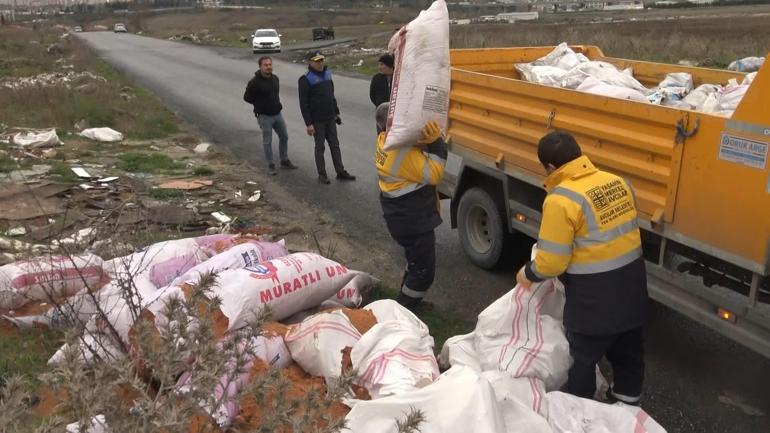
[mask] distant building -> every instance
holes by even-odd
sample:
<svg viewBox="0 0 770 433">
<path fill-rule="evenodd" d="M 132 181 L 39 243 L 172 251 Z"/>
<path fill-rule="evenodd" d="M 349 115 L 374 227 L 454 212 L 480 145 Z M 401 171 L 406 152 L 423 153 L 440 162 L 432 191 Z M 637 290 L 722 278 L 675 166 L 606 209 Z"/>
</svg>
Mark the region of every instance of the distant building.
<svg viewBox="0 0 770 433">
<path fill-rule="evenodd" d="M 644 10 L 644 4 L 640 1 L 636 0 L 617 0 L 615 1 L 607 2 L 603 8 L 603 10 L 607 11 L 614 10 Z"/>
<path fill-rule="evenodd" d="M 501 13 L 496 16 L 498 21 L 506 21 L 510 23 L 513 23 L 517 21 L 526 21 L 535 20 L 539 19 L 539 12 L 511 12 L 509 13 Z"/>
</svg>

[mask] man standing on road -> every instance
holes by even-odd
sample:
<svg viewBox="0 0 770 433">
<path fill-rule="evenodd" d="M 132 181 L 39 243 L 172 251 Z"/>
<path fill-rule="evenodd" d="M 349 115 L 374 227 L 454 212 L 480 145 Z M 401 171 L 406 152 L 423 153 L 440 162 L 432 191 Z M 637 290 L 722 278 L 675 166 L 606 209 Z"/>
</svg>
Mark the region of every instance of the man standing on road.
<svg viewBox="0 0 770 433">
<path fill-rule="evenodd" d="M 249 82 L 243 97 L 244 101 L 253 105 L 253 110 L 262 132 L 262 138 L 266 161 L 271 175 L 277 174 L 275 165 L 273 161 L 272 140 L 273 129 L 277 133 L 279 140 L 279 153 L 281 167 L 285 169 L 297 169 L 288 158 L 288 135 L 286 125 L 281 113 L 282 107 L 279 95 L 280 86 L 278 77 L 272 73 L 272 58 L 264 56 L 258 59 L 259 69 Z"/>
<path fill-rule="evenodd" d="M 438 124 L 432 121 L 427 123 L 422 132 L 423 139 L 414 146 L 388 151 L 384 150 L 389 103 L 379 105 L 376 111 L 376 121 L 378 129 L 382 131 L 378 136 L 375 154 L 375 163 L 379 176 L 380 200 L 387 227 L 393 239 L 404 249 L 407 264 L 400 291 L 398 302 L 407 308 L 412 309 L 419 305 L 433 282 L 435 274 L 435 236 L 434 229 L 441 224 L 442 220 L 439 213 L 439 204 L 436 186 L 442 178 L 447 156 L 447 147 Z"/>
<path fill-rule="evenodd" d="M 375 74 L 371 80 L 370 89 L 370 99 L 375 107 L 379 107 L 381 104 L 389 102 L 392 86 L 392 82 L 394 71 L 394 56 L 388 53 L 383 55 L 379 58 L 378 65 L 379 73 Z"/>
<path fill-rule="evenodd" d="M 566 298 L 564 322 L 574 363 L 569 371 L 566 391 L 579 397 L 592 398 L 595 392 L 595 367 L 604 355 L 612 365 L 614 382 L 607 397 L 631 404 L 639 404 L 644 376 L 644 357 L 643 328 L 648 300 L 646 276 L 635 199 L 631 187 L 620 177 L 597 169 L 588 158 L 582 155 L 580 147 L 570 133 L 554 132 L 543 137 L 538 144 L 538 157 L 548 174 L 544 186 L 548 193 L 543 205 L 543 214 L 534 261 L 528 263 L 517 273 L 517 283 L 528 289 L 532 283 L 559 276 L 565 284 Z"/>
<path fill-rule="evenodd" d="M 315 157 L 318 174 L 318 181 L 323 184 L 331 184 L 327 176 L 324 156 L 325 150 L 324 142 L 328 142 L 334 166 L 338 180 L 351 181 L 357 179 L 346 171 L 343 164 L 336 126 L 342 124 L 340 113 L 334 93 L 334 86 L 331 72 L 324 64 L 325 57 L 318 52 L 310 58 L 308 72 L 299 78 L 298 82 L 299 100 L 300 107 L 306 126 L 307 134 L 314 137 L 315 145 Z"/>
</svg>

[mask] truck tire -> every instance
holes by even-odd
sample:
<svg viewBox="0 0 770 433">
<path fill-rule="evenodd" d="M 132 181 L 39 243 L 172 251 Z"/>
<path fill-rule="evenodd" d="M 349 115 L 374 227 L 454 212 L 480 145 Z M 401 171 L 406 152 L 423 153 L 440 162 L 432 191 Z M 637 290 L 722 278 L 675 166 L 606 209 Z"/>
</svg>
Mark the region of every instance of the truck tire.
<svg viewBox="0 0 770 433">
<path fill-rule="evenodd" d="M 467 190 L 462 196 L 458 206 L 458 229 L 460 241 L 463 249 L 466 254 L 474 264 L 484 269 L 492 269 L 498 264 L 506 248 L 508 236 L 505 220 L 505 213 L 485 189 L 476 187 Z"/>
</svg>

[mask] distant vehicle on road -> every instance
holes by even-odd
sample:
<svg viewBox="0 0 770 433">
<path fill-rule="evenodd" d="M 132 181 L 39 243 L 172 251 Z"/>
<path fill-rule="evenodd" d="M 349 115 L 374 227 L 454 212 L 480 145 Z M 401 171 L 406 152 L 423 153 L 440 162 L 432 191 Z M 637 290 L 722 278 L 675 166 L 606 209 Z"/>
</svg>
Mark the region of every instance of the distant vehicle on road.
<svg viewBox="0 0 770 433">
<path fill-rule="evenodd" d="M 122 23 L 118 23 L 114 25 L 114 32 L 117 33 L 126 33 L 127 31 L 126 25 Z"/>
<path fill-rule="evenodd" d="M 313 40 L 335 40 L 335 33 L 333 27 L 328 27 L 326 28 L 316 28 L 312 29 Z"/>
<path fill-rule="evenodd" d="M 81 26 L 75 26 L 74 28 L 74 32 L 83 32 L 83 27 Z"/>
<path fill-rule="evenodd" d="M 268 52 L 281 52 L 281 36 L 275 29 L 257 29 L 252 38 L 253 53 Z"/>
</svg>

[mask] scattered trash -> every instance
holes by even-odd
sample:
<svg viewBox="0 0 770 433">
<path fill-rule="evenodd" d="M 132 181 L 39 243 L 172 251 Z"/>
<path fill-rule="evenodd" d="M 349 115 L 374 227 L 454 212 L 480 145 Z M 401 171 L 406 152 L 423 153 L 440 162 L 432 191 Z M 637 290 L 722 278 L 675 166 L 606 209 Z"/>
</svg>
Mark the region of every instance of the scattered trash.
<svg viewBox="0 0 770 433">
<path fill-rule="evenodd" d="M 96 128 L 86 129 L 80 132 L 81 136 L 94 140 L 102 142 L 115 142 L 123 140 L 123 134 L 110 128 L 104 127 L 102 128 Z"/>
<path fill-rule="evenodd" d="M 728 65 L 728 70 L 742 72 L 753 72 L 757 71 L 761 68 L 765 61 L 765 57 L 748 57 L 731 62 L 729 66 Z"/>
<path fill-rule="evenodd" d="M 111 183 L 119 179 L 120 178 L 116 177 L 112 176 L 114 177 L 107 177 L 99 179 L 96 180 L 97 183 Z"/>
<path fill-rule="evenodd" d="M 262 196 L 261 190 L 258 190 L 254 191 L 253 195 L 248 198 L 248 201 L 251 202 L 256 202 L 260 200 Z"/>
<path fill-rule="evenodd" d="M 26 234 L 27 232 L 26 228 L 22 226 L 18 227 L 12 228 L 6 231 L 5 234 L 7 236 L 21 236 Z"/>
<path fill-rule="evenodd" d="M 203 154 L 208 152 L 212 144 L 208 143 L 204 143 L 206 142 L 198 144 L 193 151 L 198 154 Z"/>
<path fill-rule="evenodd" d="M 18 78 L 8 78 L 0 79 L 0 87 L 17 90 L 34 87 L 48 87 L 63 86 L 69 88 L 80 86 L 84 83 L 107 83 L 106 78 L 89 72 L 78 72 L 71 71 L 67 72 L 45 73 L 34 76 Z"/>
<path fill-rule="evenodd" d="M 89 179 L 94 177 L 84 169 L 80 167 L 72 167 L 71 170 L 73 172 L 80 178 Z"/>
<path fill-rule="evenodd" d="M 177 180 L 168 182 L 158 185 L 158 188 L 165 189 L 188 190 L 195 190 L 214 185 L 212 180 L 205 180 L 199 179 L 197 180 Z"/>
<path fill-rule="evenodd" d="M 221 212 L 214 212 L 210 214 L 221 223 L 228 223 L 233 222 L 231 218 L 225 214 Z"/>
<path fill-rule="evenodd" d="M 63 145 L 57 134 L 55 129 L 45 129 L 43 130 L 29 130 L 25 132 L 21 132 L 13 136 L 12 143 L 22 147 L 34 148 L 49 147 Z"/>
</svg>

